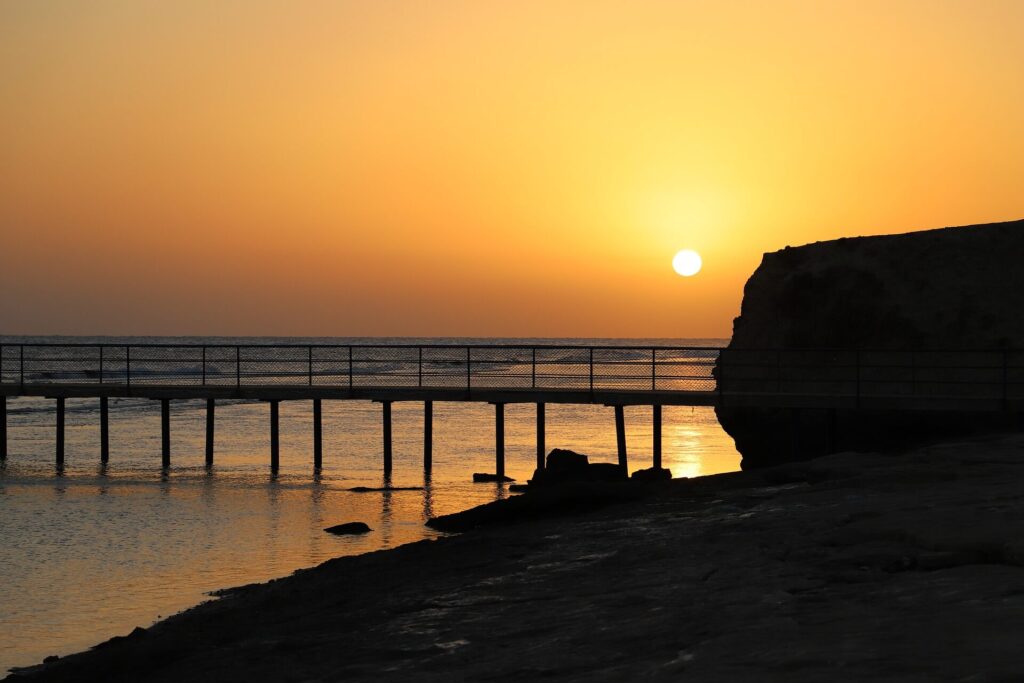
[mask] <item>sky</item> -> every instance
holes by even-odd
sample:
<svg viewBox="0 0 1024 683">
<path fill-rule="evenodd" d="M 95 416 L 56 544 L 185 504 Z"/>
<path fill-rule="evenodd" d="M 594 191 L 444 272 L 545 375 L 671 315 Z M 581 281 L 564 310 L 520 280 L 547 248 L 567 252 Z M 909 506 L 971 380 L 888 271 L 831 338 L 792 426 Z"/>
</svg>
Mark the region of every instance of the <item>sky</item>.
<svg viewBox="0 0 1024 683">
<path fill-rule="evenodd" d="M 766 251 L 827 239 L 1024 218 L 1024 2 L 925 0 L 768 2 L 626 1 L 396 1 L 146 0 L 0 0 L 0 334 L 620 337 L 729 337 L 747 279 Z M 691 279 L 674 274 L 671 257 L 684 247 L 701 253 L 705 268 Z"/>
</svg>

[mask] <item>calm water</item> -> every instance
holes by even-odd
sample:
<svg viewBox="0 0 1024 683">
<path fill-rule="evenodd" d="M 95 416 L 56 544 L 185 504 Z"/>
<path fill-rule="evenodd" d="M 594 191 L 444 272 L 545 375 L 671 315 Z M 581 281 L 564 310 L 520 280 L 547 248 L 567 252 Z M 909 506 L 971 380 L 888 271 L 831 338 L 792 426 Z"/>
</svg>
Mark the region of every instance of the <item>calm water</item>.
<svg viewBox="0 0 1024 683">
<path fill-rule="evenodd" d="M 68 399 L 64 473 L 54 472 L 54 401 L 23 397 L 9 401 L 9 457 L 0 474 L 0 670 L 39 662 L 44 656 L 74 652 L 201 602 L 210 590 L 280 577 L 336 556 L 361 553 L 437 536 L 422 524 L 428 517 L 456 511 L 508 495 L 500 485 L 470 483 L 472 472 L 493 470 L 494 407 L 484 404 L 434 403 L 434 475 L 425 483 L 422 468 L 422 404 L 394 403 L 394 467 L 393 486 L 427 486 L 421 491 L 354 493 L 348 487 L 382 485 L 380 405 L 359 401 L 324 402 L 324 466 L 318 478 L 313 478 L 311 402 L 281 403 L 281 469 L 275 478 L 269 472 L 269 407 L 263 403 L 221 401 L 217 407 L 216 466 L 207 472 L 204 463 L 205 405 L 201 400 L 172 402 L 172 468 L 165 474 L 160 471 L 160 404 L 141 399 L 111 399 L 109 466 L 99 466 L 98 400 Z M 737 470 L 740 458 L 710 408 L 664 408 L 664 464 L 678 477 Z M 547 406 L 547 447 L 566 447 L 589 454 L 593 461 L 616 461 L 613 412 L 609 407 L 554 405 Z M 506 466 L 508 475 L 524 481 L 531 475 L 535 460 L 535 406 L 510 404 L 506 408 Z M 651 466 L 651 411 L 649 407 L 626 407 L 631 469 Z M 321 529 L 345 521 L 366 521 L 374 531 L 362 537 L 332 537 Z M 622 344 L 723 345 L 723 340 L 628 340 Z M 191 338 L 176 342 L 258 342 L 262 340 Z M 491 343 L 513 340 L 449 340 L 421 341 Z M 294 339 L 290 342 L 387 341 Z M 606 343 L 610 340 L 577 340 L 581 343 Z"/>
</svg>

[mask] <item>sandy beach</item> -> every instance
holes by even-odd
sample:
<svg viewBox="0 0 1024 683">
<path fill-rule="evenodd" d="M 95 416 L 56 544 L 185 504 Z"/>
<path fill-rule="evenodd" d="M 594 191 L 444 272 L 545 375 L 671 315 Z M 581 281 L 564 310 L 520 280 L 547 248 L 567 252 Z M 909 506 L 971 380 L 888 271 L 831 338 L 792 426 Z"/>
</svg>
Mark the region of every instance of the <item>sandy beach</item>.
<svg viewBox="0 0 1024 683">
<path fill-rule="evenodd" d="M 841 454 L 766 470 L 668 482 L 636 493 L 602 497 L 603 507 L 588 511 L 577 501 L 551 518 L 504 524 L 500 509 L 490 525 L 464 534 L 331 561 L 281 580 L 228 591 L 219 599 L 79 654 L 12 676 L 12 680 L 52 681 L 303 680 L 517 680 L 539 677 L 579 680 L 665 679 L 818 681 L 823 680 L 1011 680 L 1022 675 L 1018 629 L 1024 610 L 1024 436 L 1004 436 L 930 446 L 899 455 Z"/>
</svg>

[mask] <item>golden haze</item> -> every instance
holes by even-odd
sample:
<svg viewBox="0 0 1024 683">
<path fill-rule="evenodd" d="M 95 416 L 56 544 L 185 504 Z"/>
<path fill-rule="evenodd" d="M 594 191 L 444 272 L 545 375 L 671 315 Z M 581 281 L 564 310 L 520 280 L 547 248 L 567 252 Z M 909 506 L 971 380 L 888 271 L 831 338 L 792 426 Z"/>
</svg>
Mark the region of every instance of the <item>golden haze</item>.
<svg viewBox="0 0 1024 683">
<path fill-rule="evenodd" d="M 74 2 L 5 2 L 0 8 L 0 317 L 5 333 L 584 336 L 728 337 L 745 281 L 765 251 L 820 239 L 1024 217 L 1024 2 L 358 2 Z M 693 279 L 679 278 L 670 263 L 682 247 L 700 251 L 705 269 Z"/>
</svg>

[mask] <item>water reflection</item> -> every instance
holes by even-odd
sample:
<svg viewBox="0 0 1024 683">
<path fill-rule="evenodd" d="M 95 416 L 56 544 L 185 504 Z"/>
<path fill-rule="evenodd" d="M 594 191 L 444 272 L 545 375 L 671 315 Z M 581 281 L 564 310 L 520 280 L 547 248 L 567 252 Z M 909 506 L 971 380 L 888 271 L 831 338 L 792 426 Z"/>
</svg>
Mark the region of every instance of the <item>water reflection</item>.
<svg viewBox="0 0 1024 683">
<path fill-rule="evenodd" d="M 433 504 L 433 497 L 432 476 L 430 472 L 425 472 L 423 486 L 423 517 L 424 521 L 428 520 L 434 517 Z"/>
</svg>

